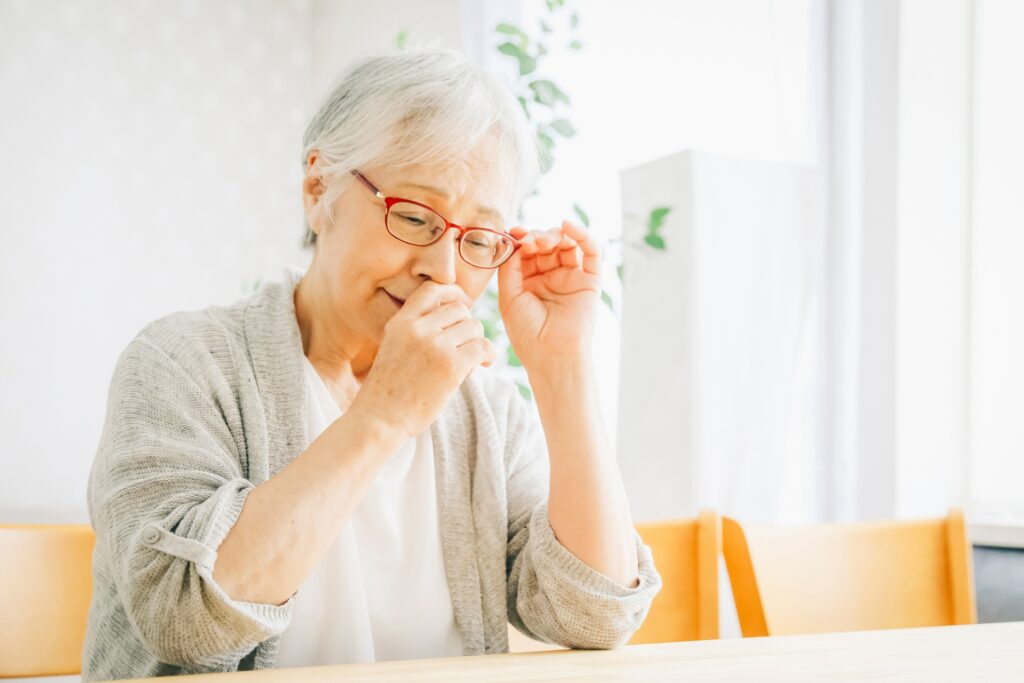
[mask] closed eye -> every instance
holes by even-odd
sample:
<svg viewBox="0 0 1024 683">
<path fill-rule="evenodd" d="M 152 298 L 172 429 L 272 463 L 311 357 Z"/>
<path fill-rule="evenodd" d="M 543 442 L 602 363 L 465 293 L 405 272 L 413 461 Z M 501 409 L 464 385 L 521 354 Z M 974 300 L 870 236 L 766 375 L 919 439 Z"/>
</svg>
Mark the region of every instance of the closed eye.
<svg viewBox="0 0 1024 683">
<path fill-rule="evenodd" d="M 422 226 L 426 224 L 426 222 L 419 218 L 414 216 L 402 215 L 403 220 L 412 224 L 416 226 Z"/>
</svg>

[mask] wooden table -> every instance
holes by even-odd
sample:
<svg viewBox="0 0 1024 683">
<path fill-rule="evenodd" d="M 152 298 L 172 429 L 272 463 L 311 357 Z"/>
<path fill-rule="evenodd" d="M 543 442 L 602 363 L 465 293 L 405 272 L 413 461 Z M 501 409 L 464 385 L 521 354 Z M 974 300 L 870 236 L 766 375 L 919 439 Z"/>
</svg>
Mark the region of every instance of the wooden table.
<svg viewBox="0 0 1024 683">
<path fill-rule="evenodd" d="M 830 683 L 853 681 L 985 681 L 1024 681 L 1024 622 L 1002 624 L 710 641 L 633 646 L 611 651 L 558 651 L 275 670 L 183 677 L 191 683 L 201 681 L 224 683 L 330 682 L 433 681 L 437 682 L 617 681 L 679 681 L 684 683 L 716 681 L 823 681 Z"/>
</svg>

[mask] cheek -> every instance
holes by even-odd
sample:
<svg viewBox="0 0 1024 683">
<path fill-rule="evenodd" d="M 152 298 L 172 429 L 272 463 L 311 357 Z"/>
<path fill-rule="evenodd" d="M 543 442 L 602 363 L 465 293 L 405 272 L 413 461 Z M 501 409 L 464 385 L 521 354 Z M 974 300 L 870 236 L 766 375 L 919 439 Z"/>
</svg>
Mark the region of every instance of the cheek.
<svg viewBox="0 0 1024 683">
<path fill-rule="evenodd" d="M 459 285 L 474 301 L 480 298 L 487 286 L 496 271 L 484 270 L 478 269 L 467 265 L 466 269 L 459 273 L 457 281 Z"/>
<path fill-rule="evenodd" d="M 381 282 L 390 279 L 407 267 L 411 257 L 410 251 L 412 247 L 407 248 L 389 235 L 382 226 L 369 221 L 347 233 L 336 235 L 337 248 L 333 250 L 331 267 L 338 277 L 339 285 L 343 283 L 348 292 L 357 293 L 358 299 L 373 296 L 376 289 L 381 286 Z"/>
</svg>

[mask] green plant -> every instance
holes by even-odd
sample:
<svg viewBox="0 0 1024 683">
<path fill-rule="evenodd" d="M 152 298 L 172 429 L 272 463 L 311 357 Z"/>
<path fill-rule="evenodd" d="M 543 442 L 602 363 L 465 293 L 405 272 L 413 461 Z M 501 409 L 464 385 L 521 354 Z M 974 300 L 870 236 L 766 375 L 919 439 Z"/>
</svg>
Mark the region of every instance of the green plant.
<svg viewBox="0 0 1024 683">
<path fill-rule="evenodd" d="M 579 51 L 583 46 L 577 35 L 580 22 L 578 13 L 567 9 L 564 0 L 545 0 L 547 15 L 538 20 L 536 33 L 531 34 L 522 28 L 509 23 L 499 23 L 495 29 L 498 42 L 496 48 L 499 53 L 515 61 L 517 76 L 510 85 L 535 133 L 540 154 L 540 169 L 542 174 L 547 173 L 554 163 L 554 153 L 558 140 L 572 138 L 577 131 L 568 118 L 569 94 L 550 78 L 539 74 L 538 70 L 545 57 L 551 54 L 556 34 L 555 25 L 566 22 L 567 37 L 561 38 L 566 49 Z M 492 283 L 478 304 L 476 312 L 484 326 L 486 335 L 498 348 L 499 365 L 514 380 L 523 396 L 529 400 L 532 396 L 524 369 L 507 338 L 497 303 L 496 282 Z M 589 228 L 590 220 L 583 208 L 574 203 L 573 208 L 582 225 Z M 610 306 L 611 298 L 603 291 L 602 297 Z"/>
<path fill-rule="evenodd" d="M 566 110 L 570 102 L 569 96 L 559 85 L 549 78 L 536 75 L 543 58 L 551 53 L 550 41 L 554 40 L 556 31 L 552 25 L 566 21 L 565 0 L 545 0 L 547 16 L 538 20 L 538 31 L 532 36 L 520 27 L 507 23 L 500 23 L 495 29 L 499 42 L 497 48 L 498 52 L 514 60 L 518 67 L 518 77 L 510 84 L 528 119 L 534 126 L 541 153 L 541 169 L 544 174 L 551 168 L 554 160 L 553 152 L 559 138 L 572 138 L 576 133 L 575 128 L 566 116 Z M 583 46 L 577 36 L 580 20 L 577 12 L 571 10 L 568 14 L 568 39 L 564 46 L 571 50 L 580 50 Z"/>
<path fill-rule="evenodd" d="M 651 210 L 646 225 L 647 231 L 642 240 L 649 246 L 655 249 L 661 250 L 665 250 L 665 239 L 660 235 L 660 230 L 663 226 L 665 218 L 671 211 L 671 207 L 659 207 Z"/>
<path fill-rule="evenodd" d="M 665 206 L 652 208 L 645 218 L 632 214 L 628 214 L 627 218 L 634 221 L 643 220 L 646 231 L 639 242 L 628 245 L 636 248 L 649 248 L 664 252 L 667 248 L 665 239 L 661 232 L 667 217 L 671 212 L 671 207 Z M 621 283 L 624 276 L 624 265 L 621 256 L 615 270 Z M 612 241 L 619 242 L 620 238 Z"/>
</svg>

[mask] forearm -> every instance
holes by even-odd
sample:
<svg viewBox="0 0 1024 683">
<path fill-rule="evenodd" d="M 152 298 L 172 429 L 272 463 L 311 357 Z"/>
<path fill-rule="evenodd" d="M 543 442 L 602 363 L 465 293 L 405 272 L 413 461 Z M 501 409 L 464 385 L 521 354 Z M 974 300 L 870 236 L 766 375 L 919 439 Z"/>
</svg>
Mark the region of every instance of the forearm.
<svg viewBox="0 0 1024 683">
<path fill-rule="evenodd" d="M 393 430 L 351 409 L 323 432 L 307 449 L 275 476 L 250 492 L 239 517 L 218 550 L 214 571 L 214 579 L 233 599 L 266 604 L 282 604 L 294 593 L 334 540 L 361 500 L 380 467 L 401 445 Z"/>
<path fill-rule="evenodd" d="M 637 586 L 637 558 L 632 521 L 624 489 L 615 460 L 613 450 L 603 425 L 596 382 L 590 358 L 560 363 L 557 367 L 529 373 L 547 443 L 550 463 L 549 522 L 560 543 L 593 569 L 627 586 Z"/>
</svg>

